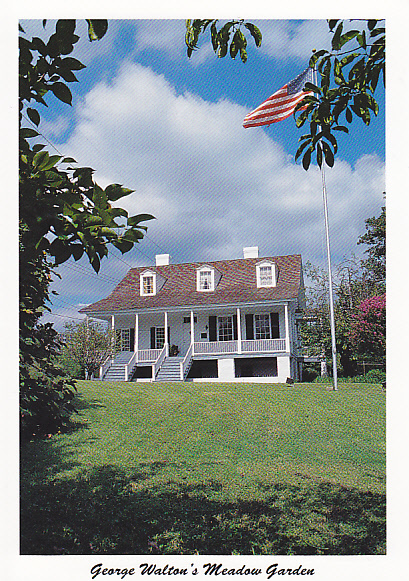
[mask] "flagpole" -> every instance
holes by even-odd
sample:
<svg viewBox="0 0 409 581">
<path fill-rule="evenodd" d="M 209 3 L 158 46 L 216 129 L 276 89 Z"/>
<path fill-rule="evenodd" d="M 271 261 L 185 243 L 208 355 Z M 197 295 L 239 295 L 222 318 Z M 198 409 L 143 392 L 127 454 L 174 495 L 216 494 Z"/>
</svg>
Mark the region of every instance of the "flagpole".
<svg viewBox="0 0 409 581">
<path fill-rule="evenodd" d="M 322 187 L 324 211 L 324 216 L 326 240 L 327 261 L 328 271 L 329 302 L 330 312 L 331 343 L 332 347 L 333 375 L 333 389 L 335 392 L 338 388 L 337 363 L 336 337 L 335 328 L 334 308 L 333 299 L 332 269 L 331 264 L 330 241 L 327 197 L 326 182 L 325 180 L 324 159 L 321 165 Z M 314 78 L 315 84 L 317 87 L 317 72 L 315 64 L 314 66 Z"/>
</svg>

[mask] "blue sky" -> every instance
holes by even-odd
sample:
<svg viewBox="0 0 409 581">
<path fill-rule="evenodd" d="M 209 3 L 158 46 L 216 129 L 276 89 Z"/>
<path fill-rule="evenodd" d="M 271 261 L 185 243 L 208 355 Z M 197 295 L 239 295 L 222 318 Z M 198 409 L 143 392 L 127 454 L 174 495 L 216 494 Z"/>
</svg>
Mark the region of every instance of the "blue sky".
<svg viewBox="0 0 409 581">
<path fill-rule="evenodd" d="M 149 212 L 158 218 L 149 224 L 148 237 L 131 252 L 123 256 L 115 250 L 96 276 L 84 259 L 77 263 L 71 261 L 58 269 L 63 279 L 55 281 L 53 288 L 60 294 L 53 301 L 53 314 L 46 317 L 60 329 L 67 317 L 77 318 L 80 307 L 108 295 L 130 267 L 154 264 L 155 253 L 170 253 L 172 263 L 239 258 L 244 246 L 259 245 L 261 255 L 301 253 L 303 258 L 319 265 L 325 265 L 325 245 L 320 172 L 315 166 L 306 173 L 294 159 L 298 138 L 304 132 L 297 129 L 292 118 L 265 128 L 242 129 L 243 116 L 306 68 L 312 48 L 329 48 L 331 37 L 325 20 L 252 20 L 263 32 L 263 44 L 258 50 L 251 41 L 246 64 L 229 58 L 216 59 L 207 38 L 189 60 L 184 45 L 184 20 L 170 20 L 111 20 L 106 38 L 90 44 L 86 39 L 84 23 L 78 24 L 82 39 L 73 54 L 88 66 L 78 74 L 79 83 L 71 85 L 74 106 L 70 107 L 50 98 L 48 108 L 43 110 L 40 131 L 62 154 L 73 156 L 79 164 L 93 167 L 102 186 L 118 181 L 136 192 L 120 203 L 132 213 Z M 363 248 L 355 244 L 365 229 L 365 218 L 379 214 L 383 201 L 385 165 L 384 120 L 385 99 L 381 88 L 376 96 L 382 111 L 368 129 L 358 120 L 352 125 L 349 136 L 339 138 L 340 152 L 333 168 L 327 170 L 332 255 L 335 265 L 353 252 L 360 256 Z M 43 35 L 41 21 L 23 21 L 27 34 Z M 50 20 L 46 32 L 54 27 Z"/>
</svg>

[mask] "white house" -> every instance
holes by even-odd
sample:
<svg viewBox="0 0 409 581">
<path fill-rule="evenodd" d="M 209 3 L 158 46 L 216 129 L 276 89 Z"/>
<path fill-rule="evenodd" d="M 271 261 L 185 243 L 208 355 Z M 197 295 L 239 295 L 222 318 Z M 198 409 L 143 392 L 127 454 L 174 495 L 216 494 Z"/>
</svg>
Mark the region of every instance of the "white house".
<svg viewBox="0 0 409 581">
<path fill-rule="evenodd" d="M 288 378 L 300 379 L 302 361 L 297 331 L 297 320 L 301 317 L 304 306 L 304 293 L 301 256 L 297 255 L 258 258 L 258 247 L 244 248 L 244 257 L 240 259 L 197 263 L 169 264 L 169 254 L 157 255 L 155 267 L 132 268 L 108 297 L 86 307 L 79 311 L 93 318 L 107 321 L 111 328 L 116 330 L 121 350 L 114 360 L 108 360 L 100 369 L 100 379 L 110 380 L 169 381 L 174 380 L 246 382 L 286 382 Z"/>
</svg>

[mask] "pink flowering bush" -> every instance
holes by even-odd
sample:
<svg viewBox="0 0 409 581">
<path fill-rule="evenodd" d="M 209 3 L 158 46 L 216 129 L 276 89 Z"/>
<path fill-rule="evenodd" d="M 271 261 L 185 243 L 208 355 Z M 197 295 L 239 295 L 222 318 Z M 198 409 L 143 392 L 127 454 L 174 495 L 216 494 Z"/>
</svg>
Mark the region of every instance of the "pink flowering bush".
<svg viewBox="0 0 409 581">
<path fill-rule="evenodd" d="M 369 298 L 365 300 L 359 305 L 357 313 L 353 315 L 350 334 L 350 338 L 351 342 L 357 351 L 367 359 L 375 359 L 379 361 L 384 361 L 386 353 L 386 294 Z"/>
</svg>

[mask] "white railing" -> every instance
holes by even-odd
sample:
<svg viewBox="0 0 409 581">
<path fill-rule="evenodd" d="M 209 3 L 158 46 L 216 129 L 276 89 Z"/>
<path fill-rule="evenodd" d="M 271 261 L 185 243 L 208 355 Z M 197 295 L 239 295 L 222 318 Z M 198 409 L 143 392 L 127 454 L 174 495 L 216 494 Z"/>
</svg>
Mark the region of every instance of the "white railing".
<svg viewBox="0 0 409 581">
<path fill-rule="evenodd" d="M 285 339 L 260 339 L 256 340 L 242 340 L 242 352 L 269 352 L 286 351 L 286 343 Z"/>
<path fill-rule="evenodd" d="M 253 353 L 257 352 L 261 353 L 276 352 L 281 352 L 286 351 L 286 339 L 261 339 L 257 340 L 241 340 L 241 353 Z M 213 354 L 238 353 L 239 341 L 213 341 L 211 342 L 194 342 L 194 354 Z"/>
<path fill-rule="evenodd" d="M 237 352 L 238 342 L 236 341 L 213 341 L 209 342 L 194 342 L 194 350 L 195 354 L 204 354 L 233 353 Z"/>
<path fill-rule="evenodd" d="M 193 344 L 191 344 L 183 360 L 180 364 L 180 376 L 181 380 L 184 380 L 190 365 L 192 358 L 193 348 Z"/>
<path fill-rule="evenodd" d="M 160 354 L 163 349 L 146 349 L 144 350 L 140 350 L 136 353 L 138 353 L 138 362 L 145 362 L 156 361 Z"/>
<path fill-rule="evenodd" d="M 166 357 L 167 351 L 167 345 L 165 344 L 162 349 L 163 350 L 156 350 L 154 351 L 159 351 L 160 353 L 158 357 L 154 362 L 152 366 L 152 380 L 154 381 L 159 370 L 163 362 Z"/>
<path fill-rule="evenodd" d="M 108 370 L 111 366 L 114 359 L 115 358 L 111 355 L 109 356 L 108 356 L 104 363 L 100 366 L 99 375 L 99 379 L 102 381 Z"/>
<path fill-rule="evenodd" d="M 134 352 L 131 358 L 127 364 L 126 363 L 124 367 L 125 375 L 125 381 L 128 381 L 129 376 L 132 372 L 133 368 L 136 364 L 138 356 L 138 352 Z"/>
</svg>

